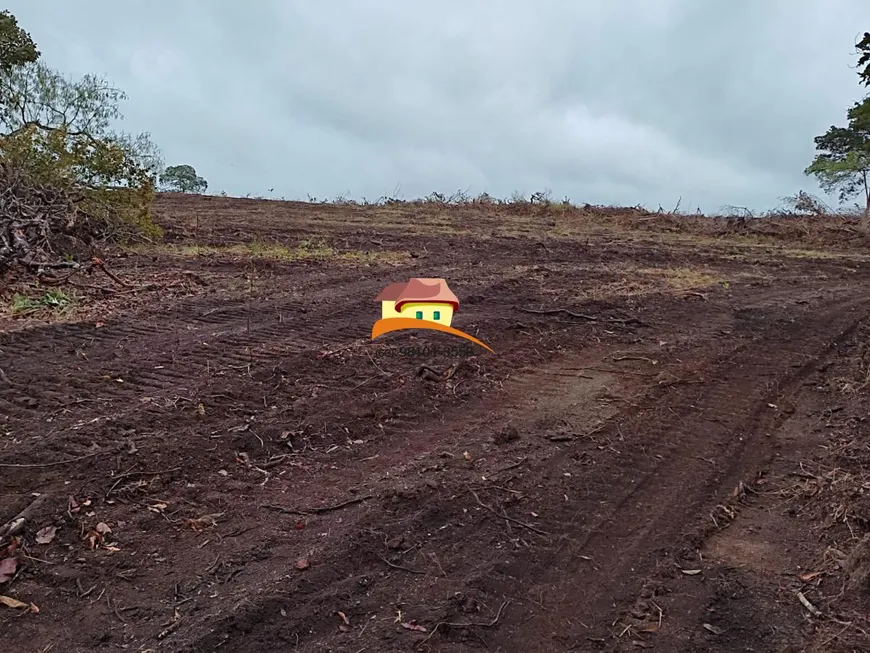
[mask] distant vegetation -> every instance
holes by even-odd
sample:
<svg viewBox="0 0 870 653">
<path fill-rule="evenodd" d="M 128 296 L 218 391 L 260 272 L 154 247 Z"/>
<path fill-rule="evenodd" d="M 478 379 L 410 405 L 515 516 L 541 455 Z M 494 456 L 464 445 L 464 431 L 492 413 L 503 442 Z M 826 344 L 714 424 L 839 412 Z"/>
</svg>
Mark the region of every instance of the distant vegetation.
<svg viewBox="0 0 870 653">
<path fill-rule="evenodd" d="M 857 44 L 856 49 L 859 55 L 858 66 L 859 70 L 858 74 L 862 84 L 865 86 L 870 86 L 870 32 L 865 32 L 861 41 Z"/>
<path fill-rule="evenodd" d="M 870 234 L 870 95 L 855 104 L 847 111 L 847 127 L 831 126 L 826 133 L 815 138 L 816 148 L 819 152 L 805 173 L 816 177 L 820 185 L 826 192 L 838 194 L 841 203 L 857 196 L 862 197 L 864 208 L 861 229 L 866 234 Z M 862 41 L 856 46 L 859 54 L 859 78 L 863 86 L 870 86 L 870 33 L 865 33 Z"/>
<path fill-rule="evenodd" d="M 197 175 L 196 171 L 193 166 L 185 164 L 166 167 L 160 179 L 163 190 L 188 193 L 204 193 L 208 187 L 207 181 L 203 178 Z"/>
<path fill-rule="evenodd" d="M 651 216 L 659 215 L 732 218 L 737 219 L 835 216 L 853 222 L 856 214 L 850 210 L 835 211 L 820 198 L 805 191 L 800 191 L 792 196 L 782 197 L 778 206 L 765 211 L 754 212 L 746 207 L 727 205 L 720 207 L 717 212 L 704 214 L 700 208 L 683 207 L 681 198 L 669 209 L 659 205 L 655 210 L 642 205 L 628 206 L 609 206 L 578 203 L 568 197 L 554 199 L 550 190 L 537 191 L 529 194 L 514 192 L 509 198 L 499 198 L 484 192 L 475 195 L 461 189 L 451 194 L 433 192 L 424 197 L 408 199 L 384 195 L 374 199 L 364 198 L 356 199 L 343 194 L 333 198 L 319 198 L 308 195 L 305 199 L 290 199 L 283 197 L 268 201 L 278 201 L 321 205 L 355 207 L 400 206 L 418 207 L 498 209 L 509 213 L 551 215 L 572 213 L 581 214 L 615 215 L 619 214 Z M 264 196 L 230 197 L 224 190 L 215 194 L 222 198 L 264 201 Z"/>
</svg>

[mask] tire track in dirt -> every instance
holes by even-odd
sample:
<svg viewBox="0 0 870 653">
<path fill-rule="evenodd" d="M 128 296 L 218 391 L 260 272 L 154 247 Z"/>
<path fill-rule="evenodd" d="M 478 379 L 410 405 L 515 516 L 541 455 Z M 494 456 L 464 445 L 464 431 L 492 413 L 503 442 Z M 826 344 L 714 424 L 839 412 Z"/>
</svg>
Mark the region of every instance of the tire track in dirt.
<svg viewBox="0 0 870 653">
<path fill-rule="evenodd" d="M 70 388 L 70 378 L 78 379 L 77 389 L 84 399 L 93 400 L 99 397 L 122 399 L 145 389 L 169 392 L 186 391 L 211 364 L 217 368 L 272 360 L 277 353 L 292 354 L 312 353 L 334 342 L 341 342 L 350 335 L 366 335 L 366 322 L 370 320 L 371 306 L 354 304 L 342 315 L 342 321 L 329 321 L 329 307 L 303 314 L 298 310 L 305 307 L 296 300 L 277 305 L 254 304 L 243 311 L 230 311 L 216 315 L 216 319 L 198 328 L 191 328 L 191 320 L 144 327 L 128 320 L 97 328 L 90 325 L 64 325 L 44 330 L 37 335 L 29 332 L 13 334 L 4 345 L 29 362 L 28 375 L 18 375 L 15 366 L 7 370 L 17 385 L 0 390 L 0 399 L 13 402 L 25 395 L 31 403 L 35 399 L 43 409 L 63 405 L 55 398 L 59 391 Z M 122 378 L 124 383 L 107 384 L 94 378 L 106 374 Z M 151 345 L 143 358 L 141 349 L 126 346 L 140 340 L 150 341 Z M 35 412 L 18 409 L 19 417 L 30 418 Z M 293 311 L 293 316 L 285 319 L 279 315 Z M 319 319 L 319 328 L 312 329 Z M 34 367 L 36 361 L 44 363 Z"/>
<path fill-rule="evenodd" d="M 866 314 L 866 302 L 849 301 L 830 312 L 796 321 L 783 333 L 774 328 L 718 365 L 718 378 L 700 391 L 677 390 L 663 408 L 640 411 L 633 419 L 601 432 L 620 442 L 625 453 L 599 473 L 575 508 L 561 510 L 557 523 L 568 524 L 563 533 L 580 532 L 582 536 L 544 556 L 544 562 L 530 569 L 523 562 L 524 593 L 540 597 L 548 611 L 532 613 L 521 629 L 504 629 L 494 640 L 516 647 L 547 651 L 565 651 L 564 645 L 552 640 L 542 647 L 541 633 L 559 633 L 564 639 L 607 636 L 614 599 L 630 600 L 643 574 L 651 572 L 657 561 L 656 549 L 663 544 L 681 540 L 680 535 L 707 507 L 711 508 L 738 479 L 751 459 L 760 460 L 771 454 L 761 430 L 774 413 L 768 405 L 783 385 L 801 379 L 830 349 L 830 341 L 853 329 Z M 647 444 L 657 455 L 643 455 L 636 449 L 649 437 L 666 437 L 665 442 Z M 789 350 L 776 349 L 774 338 L 790 336 Z M 565 626 L 578 620 L 591 625 L 590 629 Z M 860 307 L 864 311 L 857 316 L 851 310 Z M 607 506 L 600 513 L 595 506 Z"/>
<path fill-rule="evenodd" d="M 503 390 L 464 405 L 451 407 L 434 423 L 420 425 L 420 415 L 388 421 L 391 441 L 377 444 L 378 460 L 348 461 L 333 458 L 312 477 L 278 481 L 272 491 L 278 496 L 308 495 L 314 486 L 333 488 L 323 502 L 341 502 L 341 487 L 373 488 L 384 483 L 391 487 L 409 485 L 403 492 L 422 493 L 413 506 L 392 515 L 388 519 L 392 522 L 408 522 L 409 531 L 430 532 L 433 524 L 452 522 L 458 501 L 437 501 L 423 475 L 440 451 L 462 451 L 465 446 L 477 453 L 504 424 L 515 422 L 531 449 L 483 453 L 483 469 L 467 470 L 473 483 L 482 475 L 499 477 L 500 459 L 506 455 L 509 461 L 521 453 L 535 460 L 529 464 L 543 464 L 559 450 L 551 443 L 535 444 L 529 441 L 541 432 L 540 416 L 554 427 L 561 416 L 609 416 L 619 412 L 619 403 L 602 408 L 596 405 L 597 392 L 605 388 L 620 394 L 622 385 L 639 386 L 638 376 L 625 375 L 618 369 L 610 373 L 587 371 L 584 366 L 604 366 L 604 356 L 612 350 L 605 347 L 598 352 L 591 348 L 565 354 L 545 366 L 514 371 Z M 217 629 L 215 635 L 200 641 L 196 650 L 208 650 L 239 628 L 257 639 L 269 640 L 275 635 L 262 630 L 284 631 L 299 622 L 304 645 L 328 636 L 335 625 L 319 618 L 319 606 L 333 602 L 333 594 L 341 580 L 324 571 L 310 582 L 318 589 L 314 595 L 295 599 L 291 625 L 274 622 L 264 614 L 276 606 L 271 598 L 227 620 L 229 631 Z M 335 564 L 346 571 L 345 558 L 354 560 L 353 575 L 367 579 L 367 593 L 376 595 L 383 564 L 379 559 L 342 549 L 317 555 L 325 569 Z M 342 531 L 375 525 L 384 519 L 383 509 L 369 512 L 344 513 Z M 478 515 L 476 524 L 463 528 L 463 541 L 489 538 L 494 527 L 490 517 Z M 250 572 L 256 577 L 273 576 L 282 572 L 267 563 Z M 293 544 L 273 550 L 279 558 L 293 560 Z M 455 573 L 468 575 L 469 581 L 489 572 L 462 569 L 463 562 L 453 561 L 461 567 Z M 283 580 L 257 588 L 281 595 Z M 457 541 L 448 539 L 443 548 L 435 543 L 432 550 L 456 550 Z M 722 326 L 719 320 L 706 320 L 710 333 Z M 592 430 L 592 426 L 577 419 L 579 431 Z M 243 643 L 232 636 L 228 643 L 244 648 Z M 444 491 L 465 496 L 460 487 Z M 569 453 L 573 455 L 582 445 L 579 439 Z M 704 324 L 704 317 L 707 307 L 695 315 Z M 381 607 L 395 598 L 382 597 Z M 601 493 L 604 497 L 610 488 L 602 485 Z M 560 501 L 561 497 L 543 497 L 550 501 Z M 404 648 L 383 650 L 411 650 L 410 644 Z M 410 601 L 416 590 L 408 589 Z M 476 509 L 473 504 L 468 509 L 472 514 Z"/>
<path fill-rule="evenodd" d="M 367 337 L 377 309 L 374 298 L 384 284 L 381 276 L 366 275 L 312 303 L 300 301 L 297 295 L 255 301 L 236 299 L 204 311 L 202 300 L 193 301 L 184 311 L 173 309 L 171 320 L 143 325 L 130 317 L 95 328 L 92 324 L 59 325 L 14 333 L 0 339 L 0 345 L 15 351 L 29 367 L 23 375 L 13 366 L 6 370 L 18 383 L 18 387 L 0 388 L 0 399 L 14 419 L 33 419 L 39 411 L 28 408 L 29 403 L 43 411 L 69 405 L 64 393 L 74 387 L 78 398 L 93 402 L 125 400 L 146 390 L 153 399 L 188 393 L 217 368 L 238 368 L 257 363 L 274 363 L 279 358 L 289 367 L 321 350 Z M 473 277 L 472 269 L 456 269 L 451 277 L 459 282 Z M 135 345 L 140 341 L 150 342 L 147 352 Z M 308 295 L 318 295 L 316 288 L 305 288 Z M 334 282 L 322 281 L 322 288 L 328 288 Z"/>
<path fill-rule="evenodd" d="M 379 446 L 377 460 L 354 461 L 348 466 L 335 459 L 310 477 L 276 480 L 270 492 L 270 497 L 289 497 L 310 492 L 313 487 L 330 488 L 322 502 L 339 503 L 342 499 L 341 487 L 354 486 L 360 489 L 394 487 L 421 475 L 428 459 L 437 450 L 455 450 L 465 440 L 481 441 L 496 430 L 506 415 L 494 417 L 489 399 L 485 397 L 475 402 L 450 408 L 439 422 L 445 428 L 421 428 L 418 420 L 399 418 L 388 423 L 394 440 Z M 271 580 L 259 584 L 255 591 L 266 595 L 251 600 L 251 593 L 241 588 L 236 594 L 247 596 L 246 605 L 229 618 L 217 613 L 201 616 L 211 623 L 211 633 L 195 642 L 176 643 L 177 650 L 192 651 L 212 650 L 218 646 L 247 651 L 245 642 L 267 641 L 276 633 L 284 640 L 288 626 L 272 620 L 284 601 L 280 598 L 288 584 L 293 585 L 286 572 L 301 546 L 287 538 L 271 547 L 271 557 L 261 562 L 250 562 L 248 571 L 252 577 L 268 576 Z M 324 607 L 334 604 L 336 593 L 345 598 L 359 594 L 361 588 L 348 585 L 347 580 L 365 579 L 366 594 L 377 591 L 383 563 L 359 550 L 329 551 L 329 556 L 309 550 L 324 569 L 330 568 L 330 560 L 351 559 L 356 563 L 351 579 L 321 572 L 309 582 L 314 594 L 296 596 L 290 623 L 302 624 L 296 646 L 301 650 L 334 650 L 315 648 L 313 642 L 335 631 L 331 617 L 322 618 Z M 517 406 L 517 416 L 534 408 L 538 401 L 532 390 L 561 401 L 569 390 L 589 404 L 593 393 L 610 374 L 591 380 L 577 378 L 577 374 L 550 374 L 566 363 L 589 362 L 592 355 L 588 351 L 582 357 L 570 355 L 541 369 L 531 370 L 509 383 L 508 393 L 518 392 L 524 399 L 524 406 Z M 373 512 L 342 513 L 342 532 L 382 526 L 383 510 L 373 507 Z M 424 506 L 414 520 L 421 530 L 431 529 L 431 524 L 449 519 L 443 502 L 428 502 L 421 496 Z M 410 483 L 406 490 L 415 493 L 417 483 L 428 487 L 423 480 Z M 386 651 L 413 650 L 410 644 L 406 647 L 374 649 Z M 328 530 L 332 536 L 333 527 L 322 523 L 316 531 Z M 395 522 L 406 521 L 401 515 L 394 515 Z M 417 590 L 409 585 L 408 592 L 412 596 Z M 313 545 L 318 551 L 323 545 L 318 542 Z"/>
<path fill-rule="evenodd" d="M 124 343 L 135 338 L 153 341 L 152 349 L 172 349 L 177 351 L 207 337 L 212 338 L 216 346 L 231 348 L 256 347 L 291 335 L 291 329 L 297 329 L 302 344 L 295 351 L 305 351 L 311 348 L 366 333 L 377 311 L 374 298 L 384 285 L 383 278 L 360 274 L 351 283 L 326 274 L 326 279 L 318 284 L 306 286 L 306 296 L 315 296 L 323 289 L 325 300 L 301 301 L 298 296 L 264 299 L 229 299 L 214 308 L 214 298 L 193 300 L 183 309 L 176 308 L 165 314 L 166 320 L 143 325 L 133 318 L 110 321 L 96 329 L 92 323 L 77 323 L 39 327 L 0 336 L 0 347 L 6 347 L 20 356 L 44 361 L 56 367 L 65 361 L 58 359 L 79 349 L 104 355 L 117 349 Z M 342 313 L 341 308 L 351 309 Z"/>
<path fill-rule="evenodd" d="M 555 548 L 545 549 L 538 541 L 529 555 L 510 556 L 514 561 L 505 563 L 492 559 L 486 568 L 464 568 L 461 554 L 453 560 L 453 574 L 486 589 L 489 596 L 539 597 L 547 611 L 525 610 L 515 604 L 504 614 L 501 628 L 485 635 L 490 648 L 500 644 L 504 650 L 565 651 L 565 641 L 603 633 L 576 626 L 578 620 L 596 627 L 610 622 L 611 601 L 630 598 L 645 574 L 655 566 L 659 538 L 677 535 L 702 512 L 701 507 L 716 496 L 718 489 L 740 465 L 739 461 L 713 468 L 704 458 L 710 456 L 718 461 L 748 448 L 750 437 L 739 446 L 729 440 L 734 430 L 753 427 L 779 389 L 778 379 L 801 376 L 813 364 L 802 350 L 821 356 L 829 338 L 837 336 L 855 320 L 846 307 L 826 316 L 802 314 L 786 331 L 773 322 L 756 340 L 722 352 L 701 371 L 721 375 L 708 391 L 689 384 L 657 390 L 636 408 L 624 411 L 595 433 L 598 440 L 615 446 L 602 449 L 582 439 L 543 460 L 511 488 L 535 499 L 527 508 L 539 512 L 538 527 L 557 536 Z M 589 415 L 588 394 L 603 380 L 577 379 L 578 356 L 566 356 L 547 368 L 517 376 L 505 386 L 508 397 L 500 398 L 501 413 L 477 424 L 466 418 L 464 425 L 480 432 L 494 429 L 507 418 L 529 415 L 526 426 L 535 428 L 531 415 L 553 415 L 580 418 Z M 425 502 L 413 520 L 419 529 L 450 520 L 452 510 L 442 502 Z M 494 529 L 492 518 L 479 510 L 474 522 L 463 527 L 462 541 L 489 540 Z M 264 606 L 260 605 L 230 620 L 232 631 L 239 627 L 262 635 Z M 302 604 L 298 617 L 315 642 L 328 637 L 330 627 L 306 612 Z M 336 581 L 325 570 L 315 583 L 324 590 L 306 600 L 321 605 L 328 602 Z M 361 561 L 354 566 L 354 573 L 376 579 L 381 563 Z M 770 361 L 763 358 L 778 355 L 769 344 L 783 337 L 792 337 L 784 358 Z M 595 465 L 584 467 L 584 476 L 578 476 L 575 457 L 584 450 L 595 456 Z M 345 528 L 351 529 L 350 520 L 366 523 L 366 512 L 344 517 Z M 456 543 L 446 534 L 437 551 L 455 550 Z M 199 642 L 206 649 L 220 640 L 217 634 Z M 413 463 L 391 470 L 397 475 L 412 472 Z M 556 481 L 570 467 L 575 481 Z M 663 441 L 645 440 L 650 433 L 669 436 Z M 569 650 L 589 650 L 588 645 L 578 644 Z M 423 432 L 414 434 L 415 441 L 429 437 Z M 551 632 L 565 636 L 558 641 L 550 639 Z M 429 446 L 446 445 L 443 437 Z M 333 551 L 330 560 L 347 554 Z M 476 504 L 468 502 L 468 510 L 474 514 Z M 369 582 L 367 595 L 378 588 Z M 571 496 L 568 503 L 562 499 L 563 491 Z"/>
<path fill-rule="evenodd" d="M 581 358 L 567 355 L 546 369 L 553 374 L 537 374 L 535 369 L 519 374 L 512 380 L 517 384 L 510 387 L 507 398 L 508 404 L 503 403 L 504 397 L 494 399 L 496 403 L 490 404 L 484 401 L 478 404 L 478 415 L 473 422 L 464 407 L 455 407 L 452 412 L 457 418 L 457 427 L 460 432 L 473 428 L 475 437 L 484 436 L 511 412 L 541 413 L 549 411 L 563 415 L 573 402 L 579 401 L 596 385 L 585 378 L 582 384 L 573 383 L 571 376 L 560 376 L 564 372 L 572 372 L 566 368 L 583 365 Z M 267 540 L 274 551 L 274 556 L 265 558 L 245 555 L 238 556 L 240 568 L 245 566 L 245 575 L 241 578 L 275 578 L 278 574 L 286 573 L 286 569 L 280 569 L 289 560 L 291 565 L 296 553 L 295 543 L 285 544 L 286 534 L 281 538 Z M 318 486 L 334 487 L 333 492 L 340 494 L 349 481 L 345 476 L 353 477 L 361 473 L 361 479 L 365 482 L 365 465 L 356 463 L 351 473 L 332 472 L 318 473 L 314 485 L 285 477 L 283 484 L 277 478 L 273 488 L 272 480 L 268 488 L 270 493 L 283 491 L 288 493 L 288 497 L 300 492 L 309 496 L 323 494 L 323 489 L 318 490 Z M 420 446 L 420 450 L 431 454 L 433 447 L 446 442 L 442 424 L 420 424 L 419 419 L 416 424 L 412 424 L 413 428 L 422 432 L 414 435 L 414 442 Z M 382 456 L 378 462 L 382 471 L 384 464 L 390 460 L 402 463 L 401 468 L 394 468 L 395 472 L 406 471 L 409 478 L 414 470 L 408 463 L 410 442 L 403 442 L 397 439 L 389 445 L 391 456 Z M 150 340 L 152 346 L 139 361 L 159 362 L 171 359 L 166 351 L 161 351 L 160 347 L 162 343 L 171 343 L 174 335 L 170 333 L 156 336 Z M 202 364 L 201 356 L 198 349 L 194 351 L 179 351 L 175 370 L 195 370 L 197 365 Z M 383 516 L 383 512 L 378 514 L 361 513 L 350 518 L 346 513 L 342 516 L 346 521 L 346 527 L 352 527 L 359 518 L 361 526 L 376 526 Z M 491 534 L 493 530 L 492 518 L 479 514 L 476 518 L 484 523 L 467 528 L 468 538 L 473 538 L 476 533 Z M 443 503 L 425 511 L 423 517 L 441 516 L 450 519 L 450 508 L 462 501 L 451 503 Z M 110 382 L 107 389 L 128 401 L 133 396 L 131 392 L 132 380 L 124 384 L 114 384 Z M 376 573 L 383 570 L 383 563 L 376 559 L 363 558 L 360 562 L 360 573 Z M 532 496 L 538 493 L 548 508 L 550 503 L 558 503 L 559 493 L 549 494 L 533 490 Z M 344 573 L 348 567 L 338 564 L 339 560 L 354 556 L 347 549 L 343 549 L 335 556 L 336 564 Z M 370 307 L 365 307 L 366 316 L 361 323 L 366 324 L 371 322 Z M 326 583 L 323 590 L 326 594 L 335 592 L 335 586 Z M 316 623 L 316 628 L 320 628 L 319 618 L 313 613 L 308 616 Z M 111 432 L 107 430 L 98 434 L 104 442 Z M 260 308 L 265 316 L 271 307 L 263 303 Z M 421 530 L 432 527 L 421 518 L 420 525 Z M 255 328 L 264 329 L 268 326 L 265 319 Z M 238 613 L 236 620 L 246 620 L 248 615 Z M 335 631 L 324 624 L 323 634 Z M 243 580 L 240 589 L 235 591 L 244 592 L 247 580 Z M 182 563 L 190 562 L 190 558 L 181 560 L 181 567 L 192 568 Z M 262 614 L 257 615 L 256 610 L 252 619 L 262 620 Z M 167 371 L 153 371 L 161 378 Z M 300 605 L 300 612 L 304 613 L 308 608 L 304 605 Z M 378 463 L 371 462 L 371 469 L 378 469 Z M 332 308 L 324 307 L 317 308 L 324 313 Z M 129 358 L 133 356 L 123 350 L 118 351 Z M 476 510 L 474 504 L 468 504 L 470 512 Z M 580 332 L 586 331 L 588 326 L 577 327 Z M 611 489 L 603 484 L 600 491 Z M 546 515 L 548 510 L 539 509 L 540 513 Z M 566 396 L 571 392 L 577 393 L 574 397 Z M 177 383 L 173 386 L 176 390 L 182 385 Z M 496 531 L 501 524 L 496 520 Z M 453 434 L 445 429 L 447 437 Z M 247 518 L 257 519 L 248 513 Z M 173 453 L 178 454 L 179 449 L 175 448 Z M 547 464 L 540 460 L 536 464 Z M 239 640 L 240 647 L 246 646 Z M 454 540 L 450 546 L 457 545 Z M 270 323 L 275 327 L 275 320 Z M 530 430 L 535 426 L 530 423 Z M 506 619 L 513 616 L 506 614 Z M 203 650 L 209 650 L 208 645 Z M 474 409 L 474 405 L 467 407 Z M 539 390 L 542 394 L 536 395 Z M 82 446 L 89 444 L 83 442 Z"/>
<path fill-rule="evenodd" d="M 142 325 L 133 316 L 95 328 L 92 324 L 61 325 L 10 334 L 2 340 L 28 365 L 24 374 L 11 367 L 8 371 L 16 380 L 16 386 L 0 388 L 0 403 L 8 420 L 18 424 L 32 421 L 47 411 L 60 411 L 54 426 L 70 425 L 86 416 L 111 414 L 114 420 L 132 421 L 134 413 L 152 412 L 159 401 L 182 397 L 192 398 L 211 384 L 215 374 L 238 377 L 239 384 L 251 384 L 250 370 L 263 363 L 285 373 L 310 367 L 320 351 L 367 339 L 377 307 L 373 300 L 382 285 L 381 279 L 362 279 L 309 306 L 294 296 L 254 302 L 243 300 L 229 302 L 227 310 L 204 310 L 194 302 L 185 312 L 173 311 L 174 319 Z M 346 390 L 339 389 L 324 394 L 324 400 L 341 397 Z M 474 272 L 469 270 L 455 276 L 460 280 Z M 61 430 L 50 430 L 56 441 Z M 141 341 L 149 342 L 148 349 L 141 349 Z M 70 458 L 81 452 L 69 450 Z M 50 444 L 47 436 L 40 446 Z"/>
</svg>

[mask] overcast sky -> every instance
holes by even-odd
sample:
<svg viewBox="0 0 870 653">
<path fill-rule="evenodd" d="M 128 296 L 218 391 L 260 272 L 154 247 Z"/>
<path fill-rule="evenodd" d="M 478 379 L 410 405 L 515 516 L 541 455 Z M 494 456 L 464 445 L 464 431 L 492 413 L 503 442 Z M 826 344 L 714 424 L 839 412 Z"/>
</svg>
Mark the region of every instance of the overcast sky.
<svg viewBox="0 0 870 653">
<path fill-rule="evenodd" d="M 311 0 L 172 0 L 14 0 L 4 3 L 32 35 L 48 64 L 68 74 L 103 73 L 127 92 L 125 130 L 150 132 L 168 164 L 189 163 L 210 183 L 209 191 L 291 198 L 396 195 L 406 198 L 461 189 L 503 197 L 549 189 L 554 197 L 583 202 L 671 208 L 682 195 L 682 207 L 713 212 L 728 204 L 767 209 L 801 188 L 819 194 L 814 181 L 801 174 L 814 155 L 813 137 L 844 121 L 847 106 L 864 96 L 855 70 L 854 42 L 870 25 L 870 3 L 865 0 Z"/>
</svg>

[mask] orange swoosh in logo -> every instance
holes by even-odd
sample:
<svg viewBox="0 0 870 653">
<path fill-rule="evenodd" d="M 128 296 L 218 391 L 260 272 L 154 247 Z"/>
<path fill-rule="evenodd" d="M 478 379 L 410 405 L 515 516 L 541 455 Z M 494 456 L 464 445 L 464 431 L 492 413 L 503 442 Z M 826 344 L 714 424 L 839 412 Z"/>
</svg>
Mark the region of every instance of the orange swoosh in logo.
<svg viewBox="0 0 870 653">
<path fill-rule="evenodd" d="M 484 343 L 476 338 L 458 329 L 438 323 L 433 321 L 410 318 L 396 317 L 397 318 L 383 318 L 379 320 L 373 325 L 371 338 L 374 339 L 387 333 L 399 330 L 412 329 L 426 329 L 439 331 L 461 337 L 477 344 L 494 354 L 492 349 Z"/>
</svg>

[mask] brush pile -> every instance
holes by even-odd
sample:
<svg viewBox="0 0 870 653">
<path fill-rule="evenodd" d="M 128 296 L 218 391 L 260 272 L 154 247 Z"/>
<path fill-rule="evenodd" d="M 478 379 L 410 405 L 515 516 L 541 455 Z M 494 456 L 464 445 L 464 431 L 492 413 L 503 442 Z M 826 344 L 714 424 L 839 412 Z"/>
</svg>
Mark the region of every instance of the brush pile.
<svg viewBox="0 0 870 653">
<path fill-rule="evenodd" d="M 0 161 L 0 271 L 10 268 L 16 263 L 36 267 L 57 267 L 66 265 L 54 252 L 61 240 L 75 239 L 74 230 L 76 213 L 74 201 L 65 189 L 37 183 L 22 171 L 6 162 Z"/>
</svg>

